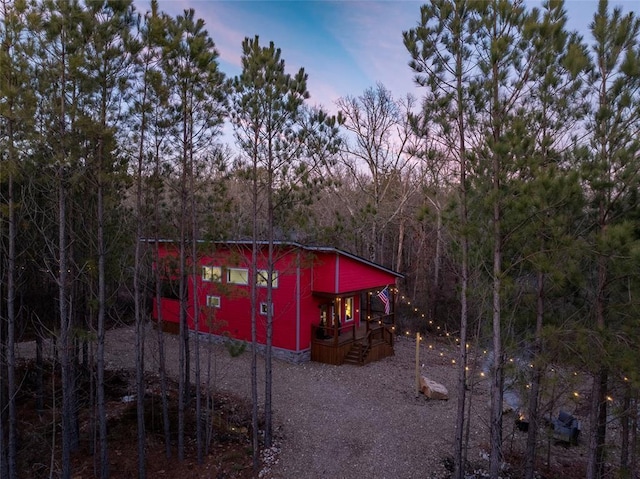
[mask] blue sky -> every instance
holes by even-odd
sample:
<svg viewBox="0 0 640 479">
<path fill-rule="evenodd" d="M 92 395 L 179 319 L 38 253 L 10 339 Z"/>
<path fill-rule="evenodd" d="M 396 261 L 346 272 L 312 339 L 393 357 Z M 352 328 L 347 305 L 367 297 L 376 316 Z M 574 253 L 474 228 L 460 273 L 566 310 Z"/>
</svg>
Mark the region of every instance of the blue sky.
<svg viewBox="0 0 640 479">
<path fill-rule="evenodd" d="M 335 101 L 340 97 L 348 95 L 356 96 L 381 81 L 398 99 L 409 93 L 421 97 L 421 91 L 413 85 L 412 73 L 407 64 L 409 57 L 402 43 L 402 32 L 414 27 L 419 19 L 419 8 L 425 2 L 409 0 L 351 0 L 331 1 L 291 0 L 287 1 L 197 0 L 159 0 L 160 9 L 175 16 L 187 8 L 194 8 L 197 17 L 205 20 L 207 29 L 220 53 L 220 66 L 227 76 L 240 74 L 241 43 L 245 37 L 259 35 L 261 43 L 267 45 L 271 41 L 280 49 L 288 71 L 293 72 L 302 66 L 309 75 L 308 86 L 311 96 L 310 102 L 335 112 Z M 589 42 L 588 26 L 597 7 L 597 0 L 566 0 L 570 29 L 580 31 Z M 633 10 L 640 16 L 640 0 L 611 0 L 609 6 L 620 5 L 625 13 Z M 138 10 L 147 10 L 149 3 L 137 1 Z M 541 6 L 541 1 L 527 0 L 529 6 Z"/>
</svg>

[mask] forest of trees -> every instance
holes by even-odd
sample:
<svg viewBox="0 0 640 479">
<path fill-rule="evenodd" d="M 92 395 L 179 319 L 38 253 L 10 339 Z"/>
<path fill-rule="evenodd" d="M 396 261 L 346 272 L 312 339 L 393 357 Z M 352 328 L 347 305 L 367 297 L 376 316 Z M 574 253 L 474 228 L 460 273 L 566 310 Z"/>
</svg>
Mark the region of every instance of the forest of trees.
<svg viewBox="0 0 640 479">
<path fill-rule="evenodd" d="M 406 274 L 398 288 L 435 321 L 467 343 L 491 350 L 490 475 L 497 479 L 502 461 L 502 407 L 507 358 L 516 353 L 530 361 L 526 479 L 534 478 L 541 399 L 547 369 L 559 363 L 592 378 L 589 414 L 587 479 L 605 478 L 612 421 L 621 424 L 616 470 L 619 477 L 637 477 L 640 329 L 640 19 L 602 0 L 593 14 L 589 39 L 568 30 L 563 1 L 549 0 L 533 10 L 519 0 L 430 0 L 416 12 L 416 23 L 397 35 L 406 48 L 409 75 L 420 86 L 421 98 L 395 98 L 382 83 L 336 101 L 336 116 L 311 103 L 304 68 L 287 74 L 281 50 L 252 36 L 242 42 L 242 74 L 230 79 L 220 70 L 214 35 L 192 9 L 174 17 L 161 12 L 154 0 L 145 13 L 135 9 L 132 0 L 0 0 L 0 477 L 19 478 L 16 344 L 26 339 L 55 340 L 62 401 L 59 406 L 60 478 L 72 478 L 71 454 L 78 447 L 77 408 L 79 375 L 88 374 L 95 414 L 98 476 L 109 477 L 104 381 L 106 329 L 123 321 L 136 325 L 138 408 L 138 477 L 145 478 L 144 343 L 152 297 L 164 286 L 161 268 L 154 268 L 154 239 L 173 239 L 180 248 L 174 271 L 182 304 L 180 323 L 180 369 L 177 444 L 171 442 L 168 413 L 164 407 L 166 452 L 184 458 L 184 415 L 187 408 L 203 409 L 199 364 L 195 364 L 195 381 L 189 381 L 191 348 L 198 358 L 199 342 L 187 333 L 186 286 L 203 243 L 222 240 L 289 241 L 338 247 Z M 452 439 L 456 478 L 464 478 L 468 418 L 467 347 L 459 347 L 456 436 Z M 267 341 L 263 445 L 258 435 L 257 365 L 253 347 L 252 393 L 254 466 L 258 468 L 258 449 L 271 444 L 271 355 Z M 399 307 L 400 320 L 415 330 L 427 331 L 428 323 Z M 160 382 L 167 388 L 159 330 Z M 198 428 L 198 461 L 207 444 Z M 232 128 L 233 138 L 222 134 L 225 123 Z M 273 326 L 267 317 L 267 340 Z"/>
</svg>

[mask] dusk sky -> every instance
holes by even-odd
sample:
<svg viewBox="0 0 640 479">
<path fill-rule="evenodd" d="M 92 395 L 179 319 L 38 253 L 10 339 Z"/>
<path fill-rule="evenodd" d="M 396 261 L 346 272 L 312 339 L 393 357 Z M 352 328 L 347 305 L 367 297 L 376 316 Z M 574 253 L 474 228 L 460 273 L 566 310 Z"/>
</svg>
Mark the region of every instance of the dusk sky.
<svg viewBox="0 0 640 479">
<path fill-rule="evenodd" d="M 308 86 L 311 96 L 310 103 L 323 106 L 330 111 L 335 111 L 335 101 L 340 97 L 348 95 L 357 96 L 380 81 L 398 98 L 410 93 L 419 98 L 422 94 L 413 84 L 413 75 L 408 66 L 409 56 L 402 42 L 402 32 L 417 25 L 420 7 L 424 2 L 410 0 L 364 1 L 345 0 L 339 1 L 295 1 L 159 0 L 160 9 L 172 15 L 181 13 L 188 8 L 194 8 L 197 17 L 205 20 L 207 29 L 220 53 L 220 66 L 227 76 L 234 76 L 240 73 L 241 44 L 245 37 L 259 35 L 261 44 L 266 45 L 271 41 L 282 50 L 282 57 L 289 73 L 303 66 L 309 77 Z M 566 0 L 566 6 L 569 17 L 569 29 L 580 31 L 589 43 L 591 39 L 587 30 L 597 6 L 597 0 Z M 624 13 L 633 11 L 640 16 L 640 0 L 618 0 L 610 2 L 610 9 L 615 5 L 621 6 Z M 148 10 L 148 2 L 137 1 L 138 10 Z M 540 6 L 542 1 L 527 1 L 530 6 Z"/>
</svg>

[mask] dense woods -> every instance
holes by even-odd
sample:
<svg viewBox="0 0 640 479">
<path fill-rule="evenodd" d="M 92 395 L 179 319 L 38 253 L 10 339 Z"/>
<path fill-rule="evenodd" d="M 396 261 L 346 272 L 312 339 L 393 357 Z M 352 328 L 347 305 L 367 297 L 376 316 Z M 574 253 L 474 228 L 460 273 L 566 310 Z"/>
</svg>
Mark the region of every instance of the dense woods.
<svg viewBox="0 0 640 479">
<path fill-rule="evenodd" d="M 184 459 L 185 412 L 193 408 L 200 419 L 206 412 L 199 361 L 190 365 L 191 349 L 199 357 L 198 338 L 188 335 L 186 287 L 204 243 L 217 240 L 290 241 L 340 248 L 406 274 L 398 288 L 427 318 L 397 304 L 402 330 L 453 333 L 465 344 L 491 350 L 490 474 L 497 479 L 503 459 L 502 420 L 507 358 L 517 356 L 527 363 L 528 460 L 523 476 L 534 478 L 542 415 L 546 372 L 560 364 L 591 378 L 587 479 L 611 477 L 610 463 L 615 462 L 615 477 L 637 477 L 640 347 L 640 19 L 602 0 L 593 15 L 589 39 L 568 30 L 563 1 L 549 0 L 533 10 L 519 0 L 430 0 L 416 14 L 416 23 L 402 33 L 408 64 L 422 97 L 397 98 L 381 83 L 322 108 L 310 105 L 305 69 L 285 73 L 285 52 L 255 36 L 237 46 L 242 55 L 242 74 L 228 79 L 218 64 L 214 35 L 192 9 L 174 18 L 160 11 L 155 1 L 142 13 L 128 0 L 0 0 L 0 477 L 21 478 L 15 344 L 34 339 L 41 362 L 43 339 L 54 340 L 60 379 L 59 432 L 54 474 L 67 479 L 73 476 L 71 456 L 79 445 L 77 402 L 88 394 L 92 404 L 97 477 L 109 478 L 105 391 L 105 331 L 123 321 L 136 325 L 137 435 L 140 479 L 146 477 L 143 344 L 152 298 L 166 288 L 165 273 L 178 278 L 173 292 L 181 301 L 177 431 L 172 431 L 167 403 L 162 404 L 166 453 Z M 260 447 L 271 445 L 271 353 L 267 343 L 265 372 L 253 365 L 253 458 L 257 472 Z M 453 453 L 456 478 L 463 478 L 469 394 L 467 347 L 460 347 L 457 378 L 458 404 Z M 153 239 L 172 239 L 180 246 L 176 264 L 159 262 Z M 265 374 L 264 435 L 259 437 L 257 374 Z M 169 385 L 163 361 L 163 332 L 158 330 L 162 398 Z M 197 420 L 197 461 L 211 443 Z M 620 423 L 621 436 L 612 439 L 606 428 Z M 613 439 L 621 450 L 615 457 L 607 453 Z M 267 313 L 267 342 L 273 325 Z M 226 122 L 234 135 L 222 135 Z"/>
</svg>

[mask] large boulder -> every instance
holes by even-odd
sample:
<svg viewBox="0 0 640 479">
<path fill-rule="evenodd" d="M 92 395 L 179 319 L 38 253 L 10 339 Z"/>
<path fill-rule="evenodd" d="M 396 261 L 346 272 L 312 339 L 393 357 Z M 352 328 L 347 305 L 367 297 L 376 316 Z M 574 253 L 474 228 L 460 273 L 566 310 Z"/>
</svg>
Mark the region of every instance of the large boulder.
<svg viewBox="0 0 640 479">
<path fill-rule="evenodd" d="M 449 400 L 447 388 L 443 385 L 432 380 L 424 376 L 420 376 L 420 389 L 423 394 L 429 399 Z"/>
</svg>

